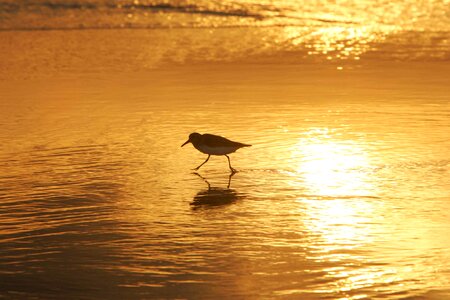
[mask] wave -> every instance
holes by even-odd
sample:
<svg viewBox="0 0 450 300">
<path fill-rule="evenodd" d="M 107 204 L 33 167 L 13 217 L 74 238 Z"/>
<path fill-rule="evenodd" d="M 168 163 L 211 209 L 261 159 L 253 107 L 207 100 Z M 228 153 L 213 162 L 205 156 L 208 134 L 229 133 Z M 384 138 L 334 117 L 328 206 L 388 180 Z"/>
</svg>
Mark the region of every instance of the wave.
<svg viewBox="0 0 450 300">
<path fill-rule="evenodd" d="M 214 27 L 253 27 L 276 26 L 326 26 L 330 25 L 387 26 L 393 26 L 404 28 L 408 30 L 450 30 L 450 9 L 445 5 L 445 1 L 436 0 L 429 3 L 418 3 L 407 1 L 394 1 L 391 6 L 397 8 L 388 10 L 382 5 L 378 3 L 352 4 L 338 4 L 331 0 L 318 3 L 312 3 L 308 1 L 293 1 L 258 3 L 254 3 L 247 0 L 201 1 L 181 1 L 177 0 L 161 1 L 147 1 L 129 0 L 119 2 L 107 0 L 73 1 L 49 0 L 40 0 L 17 2 L 10 0 L 0 0 L 0 30 L 87 29 L 133 28 Z"/>
<path fill-rule="evenodd" d="M 315 23 L 333 23 L 352 24 L 356 21 L 340 16 L 326 16 L 316 13 L 300 12 L 297 8 L 267 5 L 224 3 L 220 4 L 200 2 L 196 3 L 180 2 L 168 3 L 152 2 L 142 3 L 137 2 L 127 3 L 93 2 L 83 2 L 38 1 L 25 3 L 0 2 L 0 30 L 40 30 L 63 29 L 100 29 L 123 28 L 147 28 L 202 27 L 251 27 L 302 25 Z"/>
<path fill-rule="evenodd" d="M 56 3 L 50 2 L 42 2 L 40 3 L 35 3 L 26 5 L 15 3 L 0 3 L 0 8 L 3 12 L 16 13 L 22 10 L 50 9 L 53 10 L 96 10 L 101 11 L 102 9 L 119 10 L 140 10 L 156 12 L 175 12 L 199 14 L 213 15 L 230 16 L 249 17 L 259 19 L 263 18 L 263 15 L 241 9 L 229 10 L 218 10 L 210 9 L 194 4 L 178 5 L 167 3 L 141 4 L 120 4 L 106 3 L 102 4 L 88 3 L 78 3 L 74 2 L 66 3 L 60 2 Z"/>
</svg>

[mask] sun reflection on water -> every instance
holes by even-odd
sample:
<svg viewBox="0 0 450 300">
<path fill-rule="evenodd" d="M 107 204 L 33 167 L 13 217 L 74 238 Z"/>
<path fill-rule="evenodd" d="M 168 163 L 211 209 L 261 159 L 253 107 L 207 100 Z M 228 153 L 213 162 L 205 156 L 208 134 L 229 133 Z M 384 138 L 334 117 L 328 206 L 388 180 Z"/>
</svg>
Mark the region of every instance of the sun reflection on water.
<svg viewBox="0 0 450 300">
<path fill-rule="evenodd" d="M 372 196 L 374 192 L 372 185 L 368 177 L 368 171 L 370 167 L 370 163 L 367 155 L 360 145 L 352 141 L 334 141 L 328 138 L 307 137 L 300 139 L 292 153 L 292 157 L 296 162 L 294 174 L 301 180 L 295 181 L 295 185 L 302 185 L 307 188 L 309 193 L 322 196 Z"/>
<path fill-rule="evenodd" d="M 308 208 L 306 213 L 308 216 L 306 224 L 310 231 L 320 236 L 319 248 L 317 250 L 318 253 L 328 252 L 338 249 L 348 249 L 370 241 L 370 228 L 367 224 L 372 223 L 372 214 L 374 207 L 369 201 L 361 199 L 334 199 L 328 200 L 306 199 L 298 199 L 299 203 Z"/>
<path fill-rule="evenodd" d="M 387 270 L 382 267 L 368 268 L 364 267 L 368 255 L 382 221 L 382 209 L 376 199 L 375 187 L 370 177 L 371 162 L 362 144 L 352 140 L 334 138 L 328 129 L 312 129 L 302 138 L 297 143 L 291 153 L 293 161 L 295 160 L 292 184 L 303 187 L 307 192 L 296 200 L 304 216 L 303 223 L 312 237 L 308 259 L 317 263 L 327 265 L 325 277 L 333 280 L 325 282 L 319 286 L 314 286 L 315 292 L 330 293 L 334 295 L 341 295 L 343 299 L 355 299 L 364 298 L 365 294 L 361 289 L 391 280 L 400 280 L 395 270 Z"/>
<path fill-rule="evenodd" d="M 378 216 L 380 208 L 374 198 L 359 198 L 309 199 L 299 198 L 297 201 L 305 214 L 304 225 L 313 238 L 308 259 L 317 263 L 329 266 L 323 270 L 325 278 L 333 279 L 313 288 L 315 293 L 329 293 L 335 295 L 343 295 L 342 299 L 355 299 L 364 298 L 364 288 L 379 284 L 402 280 L 396 269 L 387 269 L 383 266 L 371 266 L 367 265 L 368 252 L 375 241 L 376 233 L 382 217 Z"/>
<path fill-rule="evenodd" d="M 389 27 L 381 29 L 376 26 L 358 26 L 340 25 L 338 26 L 326 26 L 318 28 L 301 28 L 293 26 L 288 26 L 283 29 L 286 40 L 294 47 L 304 46 L 307 50 L 308 55 L 323 55 L 329 60 L 349 60 L 347 59 L 359 60 L 363 54 L 373 49 L 373 43 L 379 43 L 385 40 L 388 33 L 393 32 L 394 28 Z"/>
</svg>

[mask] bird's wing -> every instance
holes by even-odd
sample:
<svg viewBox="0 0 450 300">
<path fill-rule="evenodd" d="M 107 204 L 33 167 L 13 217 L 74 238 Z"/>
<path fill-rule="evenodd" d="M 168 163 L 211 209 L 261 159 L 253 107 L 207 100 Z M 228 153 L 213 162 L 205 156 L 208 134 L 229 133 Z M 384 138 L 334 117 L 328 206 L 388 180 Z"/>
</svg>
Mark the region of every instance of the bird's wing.
<svg viewBox="0 0 450 300">
<path fill-rule="evenodd" d="M 240 147 L 247 146 L 247 145 L 237 142 L 232 141 L 220 136 L 209 134 L 203 134 L 202 138 L 204 139 L 202 140 L 204 144 L 210 147 Z"/>
</svg>

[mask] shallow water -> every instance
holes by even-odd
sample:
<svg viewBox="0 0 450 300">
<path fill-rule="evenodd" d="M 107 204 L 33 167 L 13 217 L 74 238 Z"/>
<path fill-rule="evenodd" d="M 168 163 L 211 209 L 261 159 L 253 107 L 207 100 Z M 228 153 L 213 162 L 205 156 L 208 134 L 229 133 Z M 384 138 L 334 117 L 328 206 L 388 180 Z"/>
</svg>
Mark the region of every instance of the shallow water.
<svg viewBox="0 0 450 300">
<path fill-rule="evenodd" d="M 0 0 L 0 277 L 0 298 L 13 299 L 351 299 L 450 299 L 450 184 L 450 82 L 449 1 L 177 1 L 76 1 L 42 0 L 21 2 Z M 191 146 L 180 147 L 190 132 L 212 133 L 254 145 L 231 155 L 232 164 L 239 172 L 230 177 L 226 157 L 214 157 L 196 173 L 191 171 L 206 158 Z"/>
<path fill-rule="evenodd" d="M 10 81 L 1 83 L 0 174 L 0 296 L 7 298 L 117 298 L 259 299 L 264 298 L 299 299 L 394 299 L 407 298 L 444 299 L 450 297 L 449 215 L 450 195 L 448 181 L 450 166 L 448 79 L 435 75 L 448 72 L 448 68 L 438 63 L 377 63 L 372 67 L 336 70 L 334 66 L 253 64 L 243 65 L 212 64 L 174 67 L 133 75 L 96 76 L 85 74 L 77 79 Z M 191 170 L 206 158 L 190 146 L 179 148 L 192 131 L 215 133 L 253 145 L 231 155 L 232 165 L 240 171 L 230 178 L 225 157 L 214 157 L 194 175 Z"/>
</svg>

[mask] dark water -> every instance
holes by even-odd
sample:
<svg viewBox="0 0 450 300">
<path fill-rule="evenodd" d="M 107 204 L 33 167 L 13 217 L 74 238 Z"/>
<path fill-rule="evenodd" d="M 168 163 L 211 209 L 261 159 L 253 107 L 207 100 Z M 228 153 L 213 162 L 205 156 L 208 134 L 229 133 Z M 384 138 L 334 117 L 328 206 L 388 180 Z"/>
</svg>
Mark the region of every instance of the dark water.
<svg viewBox="0 0 450 300">
<path fill-rule="evenodd" d="M 448 4 L 444 1 L 358 1 L 305 3 L 284 1 L 201 1 L 197 2 L 112 1 L 4 1 L 0 1 L 0 196 L 0 298 L 19 299 L 450 299 L 450 184 L 450 129 Z M 206 158 L 192 147 L 179 148 L 190 132 L 213 133 L 254 145 L 231 155 L 232 164 L 239 172 L 230 177 L 226 157 L 214 157 L 196 174 L 191 171 Z"/>
</svg>

